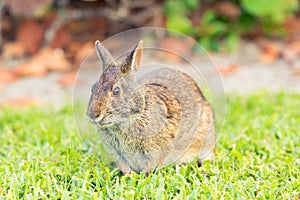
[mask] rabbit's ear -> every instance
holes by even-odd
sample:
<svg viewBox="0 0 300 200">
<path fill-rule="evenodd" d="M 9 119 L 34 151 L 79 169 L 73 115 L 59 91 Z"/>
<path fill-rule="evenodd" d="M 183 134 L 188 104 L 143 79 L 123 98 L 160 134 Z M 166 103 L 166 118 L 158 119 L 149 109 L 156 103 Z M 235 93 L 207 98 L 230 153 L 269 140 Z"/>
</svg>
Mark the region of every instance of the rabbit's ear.
<svg viewBox="0 0 300 200">
<path fill-rule="evenodd" d="M 143 40 L 141 40 L 135 48 L 134 47 L 131 63 L 131 70 L 135 70 L 133 69 L 137 70 L 140 66 L 142 56 L 143 52 Z"/>
<path fill-rule="evenodd" d="M 116 65 L 115 64 L 115 62 L 112 56 L 108 50 L 100 43 L 101 42 L 97 40 L 95 43 L 95 47 L 96 47 L 97 54 L 102 63 L 103 70 L 104 72 L 105 68 L 112 64 Z"/>
<path fill-rule="evenodd" d="M 133 50 L 129 52 L 129 53 L 121 65 L 121 71 L 124 73 L 131 72 L 129 71 L 137 70 L 139 68 L 141 61 L 141 59 L 143 51 L 143 41 L 141 40 L 134 48 Z"/>
</svg>

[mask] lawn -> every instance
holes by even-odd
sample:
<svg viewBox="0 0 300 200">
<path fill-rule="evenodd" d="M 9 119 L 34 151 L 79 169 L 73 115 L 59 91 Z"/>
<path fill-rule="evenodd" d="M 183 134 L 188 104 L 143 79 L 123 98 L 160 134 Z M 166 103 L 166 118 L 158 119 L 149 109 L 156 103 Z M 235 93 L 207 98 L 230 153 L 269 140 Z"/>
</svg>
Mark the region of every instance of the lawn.
<svg viewBox="0 0 300 200">
<path fill-rule="evenodd" d="M 66 107 L 57 112 L 50 109 L 33 108 L 19 109 L 5 108 L 0 111 L 0 198 L 16 199 L 20 198 L 29 199 L 79 199 L 144 199 L 268 199 L 300 199 L 300 96 L 293 94 L 259 92 L 248 96 L 228 95 L 226 122 L 218 138 L 218 146 L 213 164 L 206 163 L 199 169 L 195 163 L 172 167 L 171 166 L 156 170 L 147 177 L 143 174 L 133 174 L 129 176 L 122 176 L 118 170 L 101 163 L 97 157 L 85 150 L 77 134 L 73 124 L 72 107 Z"/>
</svg>

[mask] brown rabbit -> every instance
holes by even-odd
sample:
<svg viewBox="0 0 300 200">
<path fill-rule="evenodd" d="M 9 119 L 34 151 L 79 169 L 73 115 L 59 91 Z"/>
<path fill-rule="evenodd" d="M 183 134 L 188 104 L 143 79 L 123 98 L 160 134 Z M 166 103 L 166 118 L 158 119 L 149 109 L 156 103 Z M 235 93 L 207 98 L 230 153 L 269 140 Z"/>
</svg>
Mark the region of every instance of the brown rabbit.
<svg viewBox="0 0 300 200">
<path fill-rule="evenodd" d="M 172 163 L 177 164 L 193 161 L 197 157 L 200 165 L 203 160 L 211 160 L 215 149 L 216 138 L 213 115 L 213 111 L 209 103 L 205 99 L 197 85 L 189 76 L 182 72 L 169 68 L 160 68 L 152 71 L 139 78 L 136 75 L 140 67 L 143 48 L 142 40 L 127 56 L 120 64 L 116 64 L 109 52 L 98 40 L 95 45 L 99 57 L 103 65 L 103 73 L 100 78 L 92 87 L 92 93 L 88 105 L 87 114 L 91 121 L 97 125 L 104 142 L 114 155 L 123 174 L 129 174 L 131 171 L 140 172 L 144 169 L 147 173 L 155 168 L 164 166 Z"/>
</svg>

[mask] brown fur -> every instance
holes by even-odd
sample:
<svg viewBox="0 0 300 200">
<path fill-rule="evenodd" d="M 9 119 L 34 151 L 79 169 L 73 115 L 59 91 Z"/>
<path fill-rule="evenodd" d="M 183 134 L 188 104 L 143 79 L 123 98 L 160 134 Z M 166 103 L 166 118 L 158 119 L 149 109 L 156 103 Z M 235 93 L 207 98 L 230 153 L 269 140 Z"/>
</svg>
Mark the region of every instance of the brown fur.
<svg viewBox="0 0 300 200">
<path fill-rule="evenodd" d="M 104 66 L 105 70 L 99 80 L 95 85 L 88 105 L 87 114 L 90 118 L 98 127 L 102 137 L 106 145 L 114 154 L 119 164 L 120 170 L 125 174 L 129 173 L 133 171 L 139 172 L 143 170 L 149 172 L 155 168 L 164 166 L 173 163 L 178 164 L 191 161 L 197 157 L 200 163 L 204 160 L 211 159 L 214 152 L 216 139 L 213 118 L 213 112 L 211 106 L 205 99 L 195 82 L 187 75 L 174 69 L 166 68 L 162 68 L 154 70 L 140 78 L 136 78 L 136 72 L 139 68 L 142 54 L 142 42 L 140 42 L 128 55 L 124 62 L 118 65 L 113 62 L 108 66 Z M 111 58 L 107 51 L 102 51 L 101 59 L 107 57 Z M 100 49 L 96 46 L 99 54 L 104 47 Z M 114 92 L 117 86 L 119 93 Z"/>
</svg>

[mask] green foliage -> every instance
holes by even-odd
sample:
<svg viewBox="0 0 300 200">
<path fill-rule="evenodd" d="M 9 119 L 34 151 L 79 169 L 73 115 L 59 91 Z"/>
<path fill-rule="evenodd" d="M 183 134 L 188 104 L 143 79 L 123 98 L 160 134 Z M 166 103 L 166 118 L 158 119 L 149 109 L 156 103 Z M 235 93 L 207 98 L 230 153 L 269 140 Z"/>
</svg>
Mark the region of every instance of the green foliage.
<svg viewBox="0 0 300 200">
<path fill-rule="evenodd" d="M 280 24 L 281 23 L 285 20 L 286 16 L 295 11 L 298 9 L 298 1 L 292 0 L 271 0 L 273 1 L 267 0 L 254 1 L 252 0 L 241 0 L 241 5 L 245 10 L 245 11 L 254 16 L 260 17 L 261 19 L 266 20 L 270 20 L 271 22 Z"/>
<path fill-rule="evenodd" d="M 133 199 L 299 199 L 300 193 L 300 148 L 299 144 L 300 138 L 299 132 L 300 126 L 300 96 L 295 94 L 277 94 L 262 92 L 245 97 L 230 95 L 228 101 L 226 123 L 219 135 L 216 153 L 213 164 L 206 162 L 199 168 L 196 163 L 192 163 L 179 166 L 168 166 L 150 173 L 148 177 L 143 174 L 133 174 L 129 177 L 121 176 L 120 172 L 116 169 L 103 165 L 96 156 L 86 151 L 81 142 L 73 125 L 72 109 L 68 107 L 58 112 L 48 111 L 32 108 L 21 110 L 7 108 L 0 110 L 0 138 L 1 142 L 0 151 L 0 199 Z"/>
<path fill-rule="evenodd" d="M 198 7 L 198 1 L 196 0 L 167 0 L 165 3 L 165 14 L 168 16 L 167 27 L 174 30 L 187 34 L 191 34 L 194 30 L 193 26 L 191 22 L 187 16 L 186 16 L 189 11 L 193 11 L 194 9 Z"/>
<path fill-rule="evenodd" d="M 245 11 L 246 12 L 257 19 L 257 23 L 261 23 L 262 25 L 263 30 L 265 33 L 270 35 L 274 34 L 274 32 L 280 35 L 284 34 L 284 30 L 283 30 L 281 25 L 287 17 L 291 14 L 295 12 L 299 9 L 299 2 L 296 0 L 272 0 L 274 1 L 267 0 L 257 1 L 245 0 L 241 0 L 241 6 Z"/>
<path fill-rule="evenodd" d="M 193 27 L 189 19 L 181 15 L 173 15 L 175 16 L 170 17 L 167 23 L 167 27 L 171 29 L 176 30 L 183 33 L 188 34 L 189 34 L 193 31 Z"/>
<path fill-rule="evenodd" d="M 200 1 L 194 0 L 166 0 L 164 6 L 164 12 L 167 18 L 166 27 L 192 36 L 208 50 L 218 51 L 221 49 L 226 49 L 230 51 L 234 50 L 238 43 L 241 36 L 246 35 L 250 35 L 261 28 L 266 35 L 274 36 L 282 36 L 284 32 L 282 24 L 287 17 L 297 11 L 299 7 L 299 2 L 296 0 L 273 0 L 275 1 L 265 0 L 260 1 L 242 0 L 238 1 L 234 0 L 229 1 L 229 4 L 236 7 L 240 13 L 237 17 L 230 17 L 216 11 L 215 6 L 221 2 L 215 1 L 206 2 L 206 7 L 202 9 L 198 9 L 201 7 Z M 194 13 L 199 11 L 203 11 L 198 24 L 193 24 L 191 20 Z"/>
</svg>

